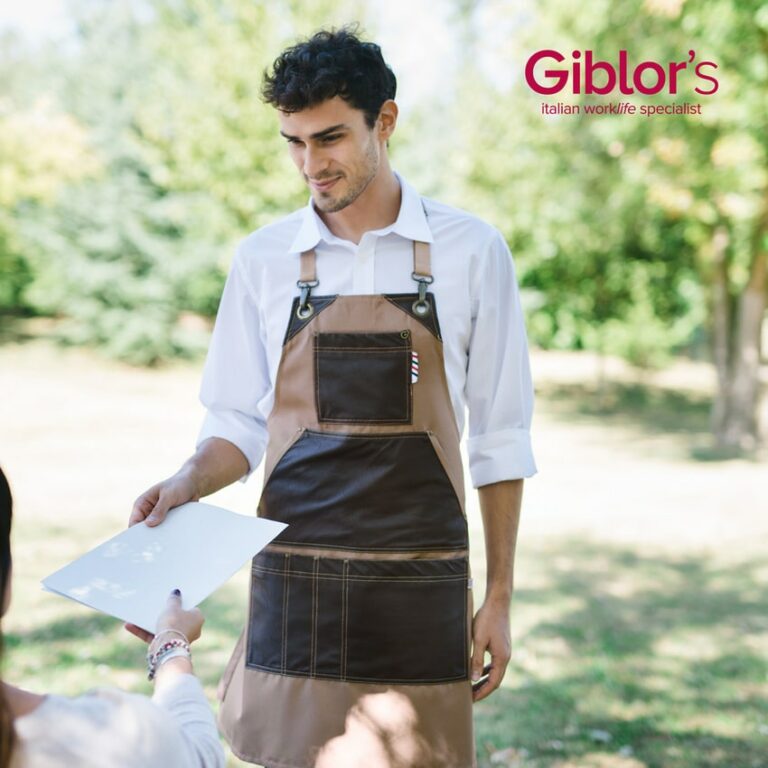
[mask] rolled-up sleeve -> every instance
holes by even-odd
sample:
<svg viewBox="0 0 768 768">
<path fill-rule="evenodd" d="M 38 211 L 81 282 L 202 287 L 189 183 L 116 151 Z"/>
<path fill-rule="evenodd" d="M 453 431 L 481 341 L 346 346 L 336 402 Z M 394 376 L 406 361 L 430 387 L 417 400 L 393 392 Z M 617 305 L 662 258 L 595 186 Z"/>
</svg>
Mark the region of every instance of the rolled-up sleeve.
<svg viewBox="0 0 768 768">
<path fill-rule="evenodd" d="M 256 289 L 251 283 L 242 261 L 242 248 L 238 247 L 222 296 L 204 368 L 200 392 L 200 400 L 207 410 L 197 441 L 197 445 L 211 437 L 223 438 L 237 446 L 249 462 L 249 473 L 242 478 L 243 481 L 255 470 L 263 457 L 267 441 L 266 415 L 260 408 L 271 392 L 266 351 L 260 319 Z"/>
<path fill-rule="evenodd" d="M 465 396 L 469 414 L 469 430 L 467 446 L 471 479 L 475 488 L 495 482 L 533 476 L 537 471 L 532 449 L 530 435 L 534 398 L 525 325 L 512 258 L 506 243 L 500 233 L 495 232 L 485 251 L 479 254 L 480 261 L 471 278 L 472 306 L 472 329 L 469 344 Z"/>
</svg>

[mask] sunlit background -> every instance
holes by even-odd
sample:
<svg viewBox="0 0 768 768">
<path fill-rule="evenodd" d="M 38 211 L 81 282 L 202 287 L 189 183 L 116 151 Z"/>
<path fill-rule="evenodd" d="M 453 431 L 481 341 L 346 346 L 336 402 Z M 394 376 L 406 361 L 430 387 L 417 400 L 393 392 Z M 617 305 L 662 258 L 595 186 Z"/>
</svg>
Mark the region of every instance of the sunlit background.
<svg viewBox="0 0 768 768">
<path fill-rule="evenodd" d="M 475 708 L 480 768 L 762 768 L 768 765 L 768 475 L 766 464 L 766 268 L 768 260 L 768 4 L 761 0 L 599 0 L 582 5 L 559 0 L 419 0 L 267 3 L 261 0 L 94 0 L 6 2 L 0 4 L 0 457 L 16 497 L 14 603 L 5 621 L 4 679 L 37 690 L 72 694 L 100 684 L 150 692 L 142 671 L 142 649 L 115 621 L 39 591 L 40 579 L 124 526 L 134 498 L 152 483 L 173 472 L 192 450 L 203 412 L 196 399 L 203 355 L 234 246 L 246 233 L 306 203 L 307 194 L 279 139 L 274 113 L 259 101 L 260 74 L 286 44 L 321 27 L 357 20 L 397 73 L 401 118 L 390 148 L 394 165 L 424 194 L 472 211 L 499 227 L 511 247 L 525 308 L 536 390 L 533 442 L 540 474 L 526 482 L 512 613 L 513 657 L 502 689 Z M 682 61 L 690 48 L 717 65 L 718 93 L 700 97 L 686 74 L 676 96 L 629 97 L 634 104 L 700 103 L 700 116 L 541 116 L 541 103 L 608 103 L 616 97 L 533 94 L 521 78 L 527 56 L 542 48 L 585 51 L 612 62 L 623 48 L 633 60 Z M 247 567 L 203 605 L 208 620 L 194 660 L 210 699 L 245 617 Z M 256 507 L 259 476 L 214 495 L 210 501 L 250 515 Z M 485 589 L 482 531 L 474 495 L 469 504 L 477 605 Z"/>
</svg>

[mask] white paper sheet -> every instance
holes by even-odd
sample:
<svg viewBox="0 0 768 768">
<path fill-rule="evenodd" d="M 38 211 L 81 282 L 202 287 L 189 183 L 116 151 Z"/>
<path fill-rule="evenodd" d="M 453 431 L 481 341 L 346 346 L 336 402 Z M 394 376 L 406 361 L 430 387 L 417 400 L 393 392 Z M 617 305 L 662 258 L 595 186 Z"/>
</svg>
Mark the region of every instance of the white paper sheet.
<svg viewBox="0 0 768 768">
<path fill-rule="evenodd" d="M 43 588 L 153 632 L 157 618 L 165 606 L 170 592 L 176 588 L 181 589 L 183 608 L 193 608 L 230 578 L 249 559 L 264 547 L 287 526 L 278 522 L 239 514 L 207 504 L 191 502 L 171 510 L 162 524 L 151 528 L 141 523 L 125 530 L 44 579 Z"/>
</svg>

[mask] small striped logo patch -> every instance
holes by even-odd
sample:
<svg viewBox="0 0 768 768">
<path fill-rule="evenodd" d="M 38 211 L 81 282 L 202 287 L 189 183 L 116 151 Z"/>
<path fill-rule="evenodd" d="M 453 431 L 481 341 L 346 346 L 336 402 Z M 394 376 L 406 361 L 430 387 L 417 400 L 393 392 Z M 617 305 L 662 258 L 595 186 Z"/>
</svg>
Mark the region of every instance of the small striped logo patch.
<svg viewBox="0 0 768 768">
<path fill-rule="evenodd" d="M 418 352 L 412 350 L 411 363 L 411 383 L 416 383 L 419 378 L 419 357 Z"/>
</svg>

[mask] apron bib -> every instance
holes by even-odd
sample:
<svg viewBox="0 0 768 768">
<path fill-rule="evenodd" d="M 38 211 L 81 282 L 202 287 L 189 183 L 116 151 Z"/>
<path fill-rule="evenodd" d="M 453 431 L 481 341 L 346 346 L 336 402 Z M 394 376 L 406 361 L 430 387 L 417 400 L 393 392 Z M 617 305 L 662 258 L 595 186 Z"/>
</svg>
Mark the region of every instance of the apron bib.
<svg viewBox="0 0 768 768">
<path fill-rule="evenodd" d="M 431 281 L 429 245 L 414 242 L 414 275 L 419 292 L 375 295 L 311 295 L 317 285 L 314 250 L 301 254 L 300 295 L 293 301 L 276 380 L 259 514 L 290 526 L 253 560 L 248 622 L 221 680 L 219 724 L 236 755 L 247 761 L 278 768 L 465 768 L 475 766 L 469 662 L 471 650 L 472 599 L 459 436 L 447 385 L 435 297 L 426 288 Z"/>
</svg>

